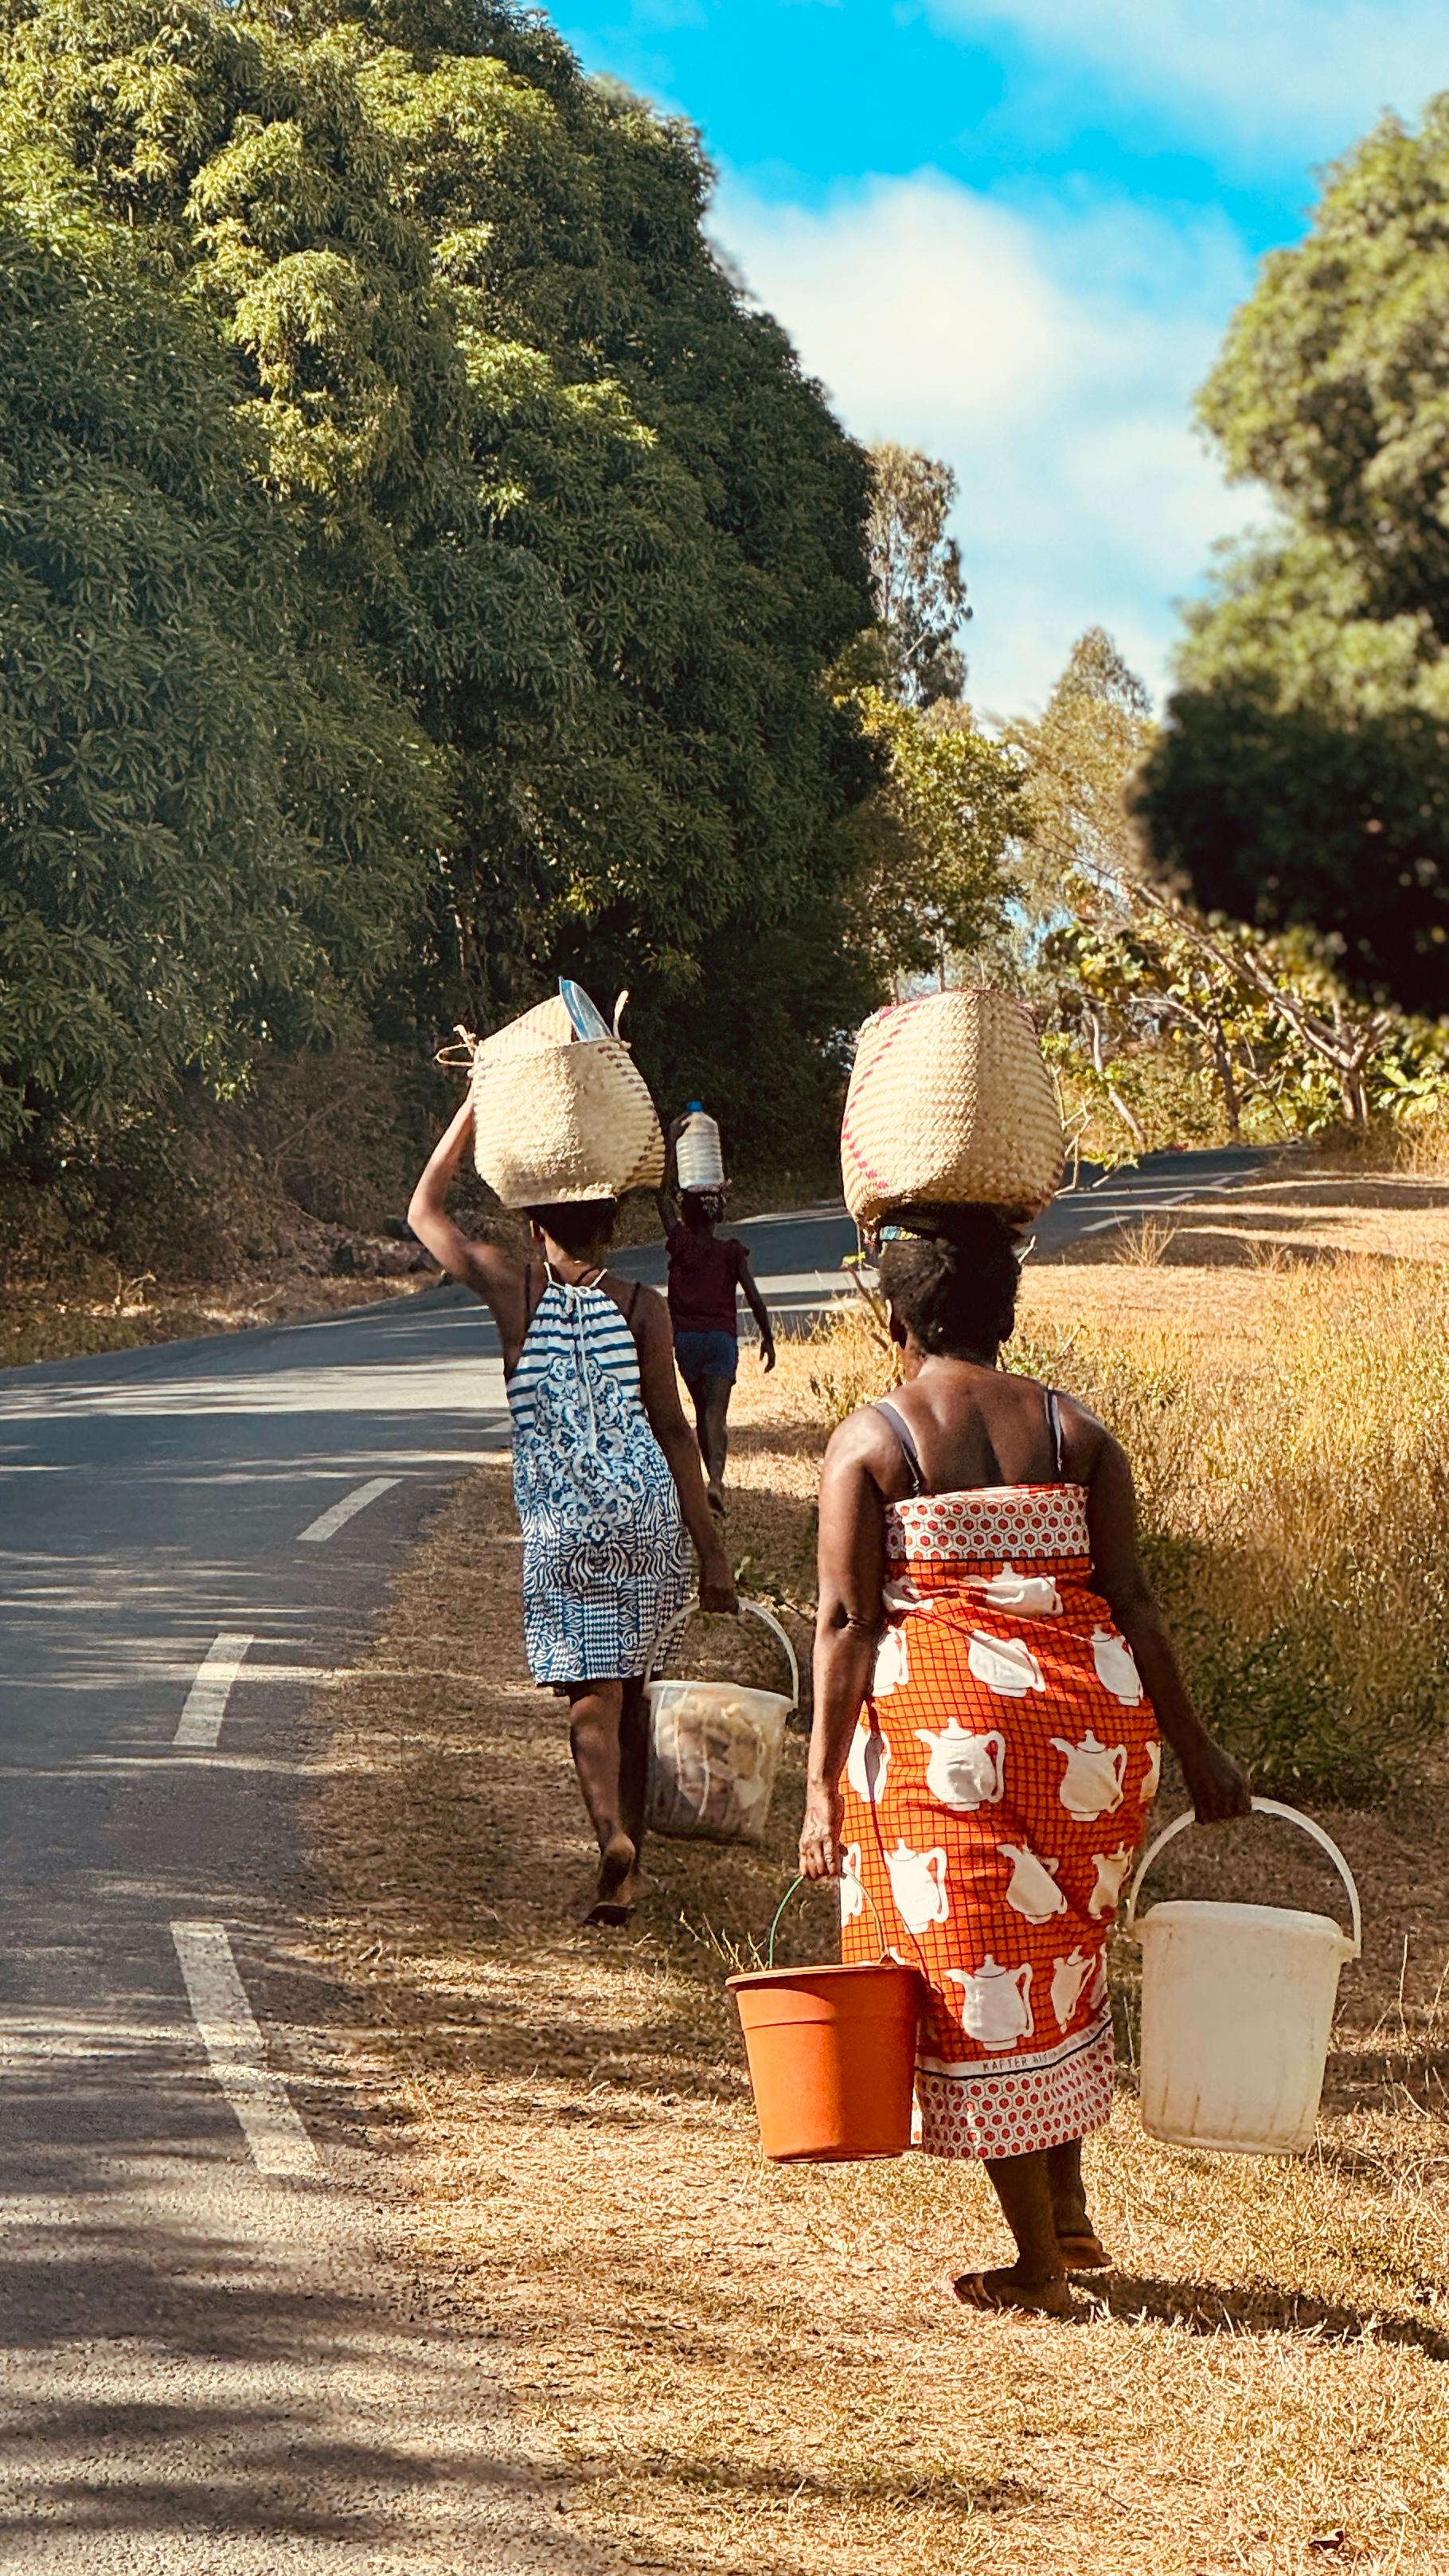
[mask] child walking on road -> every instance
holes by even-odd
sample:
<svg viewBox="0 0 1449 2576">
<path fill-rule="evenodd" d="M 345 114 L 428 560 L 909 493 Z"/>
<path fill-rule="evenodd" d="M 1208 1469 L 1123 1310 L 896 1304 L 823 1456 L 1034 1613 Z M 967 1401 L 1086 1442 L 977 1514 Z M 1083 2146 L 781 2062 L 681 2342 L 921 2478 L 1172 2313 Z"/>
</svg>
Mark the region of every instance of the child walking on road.
<svg viewBox="0 0 1449 2576">
<path fill-rule="evenodd" d="M 447 1212 L 448 1193 L 473 1132 L 472 1102 L 459 1111 L 412 1194 L 408 1221 L 445 1271 L 489 1305 L 498 1328 L 514 1430 L 514 1486 L 522 1534 L 525 1633 L 532 1676 L 570 1701 L 572 1757 L 601 1856 L 590 1923 L 623 1925 L 639 1894 L 648 1744 L 644 1676 L 693 1591 L 687 1530 L 698 1556 L 700 1607 L 725 1613 L 737 1607 L 731 1570 L 706 1499 L 696 1447 L 679 1402 L 665 1305 L 654 1290 L 616 1277 L 604 1266 L 617 1212 L 612 1198 L 527 1209 L 538 1258 L 521 1264 L 495 1245 L 466 1237 Z"/>
<path fill-rule="evenodd" d="M 722 1487 L 728 1447 L 727 1415 L 738 1366 L 738 1295 L 743 1294 L 758 1327 L 763 1369 L 773 1370 L 777 1358 L 769 1313 L 752 1274 L 747 1246 L 737 1238 L 718 1238 L 716 1229 L 724 1214 L 723 1196 L 717 1191 L 680 1191 L 677 1203 L 665 1189 L 657 1194 L 669 1258 L 668 1301 L 677 1365 L 694 1405 L 698 1444 L 708 1482 L 708 1505 L 721 1518 L 725 1509 Z M 677 1119 L 670 1133 L 671 1156 L 683 1124 Z"/>
</svg>

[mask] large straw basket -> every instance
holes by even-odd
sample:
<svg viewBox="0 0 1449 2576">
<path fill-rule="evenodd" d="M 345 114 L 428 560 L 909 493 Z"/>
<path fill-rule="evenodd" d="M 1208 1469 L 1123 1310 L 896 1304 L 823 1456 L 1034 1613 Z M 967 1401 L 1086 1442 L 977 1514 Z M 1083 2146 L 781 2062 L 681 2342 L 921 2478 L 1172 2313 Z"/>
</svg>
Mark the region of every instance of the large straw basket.
<svg viewBox="0 0 1449 2576">
<path fill-rule="evenodd" d="M 507 1208 L 592 1200 L 662 1183 L 664 1169 L 664 1142 L 652 1098 L 624 1043 L 614 1037 L 582 1042 L 571 1037 L 568 1043 L 543 1044 L 526 1053 L 477 1050 L 472 1074 L 476 1167 Z"/>
<path fill-rule="evenodd" d="M 491 1062 L 535 1053 L 545 1046 L 570 1044 L 574 1038 L 574 1029 L 566 1001 L 561 994 L 554 994 L 488 1037 L 471 1042 L 475 1066 L 479 1058 Z"/>
<path fill-rule="evenodd" d="M 842 1170 L 846 1203 L 859 1224 L 874 1224 L 889 1208 L 922 1203 L 990 1205 L 1019 1220 L 1034 1217 L 1049 1203 L 1062 1177 L 1064 1146 L 1059 1101 L 1025 1006 L 1007 994 L 978 988 L 933 994 L 875 1014 L 861 1030 L 842 1126 Z"/>
</svg>

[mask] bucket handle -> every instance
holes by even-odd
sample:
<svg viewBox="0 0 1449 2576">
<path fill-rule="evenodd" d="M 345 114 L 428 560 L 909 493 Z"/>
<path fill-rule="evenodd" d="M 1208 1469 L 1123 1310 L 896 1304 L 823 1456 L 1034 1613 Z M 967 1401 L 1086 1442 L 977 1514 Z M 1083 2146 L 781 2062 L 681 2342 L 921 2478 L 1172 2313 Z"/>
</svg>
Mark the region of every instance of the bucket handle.
<svg viewBox="0 0 1449 2576">
<path fill-rule="evenodd" d="M 767 1950 L 767 1967 L 773 1970 L 776 1937 L 779 1924 L 788 1905 L 799 1889 L 807 1883 L 802 1873 L 792 1881 L 776 1910 L 769 1932 Z M 886 1941 L 886 1928 L 879 1909 L 873 1897 L 862 1881 L 856 1880 L 857 1884 L 873 1915 L 880 1940 L 880 1963 L 884 1965 L 891 1956 Z"/>
<path fill-rule="evenodd" d="M 1278 1801 L 1254 1796 L 1251 1802 L 1253 1812 L 1276 1816 L 1296 1826 L 1316 1842 L 1334 1864 L 1346 1889 L 1351 1910 L 1352 1938 L 1347 1954 L 1351 1959 L 1361 1957 L 1362 1939 L 1361 1907 L 1357 1885 L 1342 1852 L 1323 1828 L 1306 1815 Z M 1197 1822 L 1190 1809 L 1174 1819 L 1152 1843 L 1135 1871 L 1128 1893 L 1122 1927 L 1127 1938 L 1136 1938 L 1137 1897 L 1146 1873 L 1161 1851 L 1176 1835 Z"/>
<path fill-rule="evenodd" d="M 769 1629 L 782 1649 L 787 1660 L 790 1677 L 790 1708 L 792 1714 L 798 1709 L 800 1696 L 800 1678 L 798 1660 L 790 1638 L 778 1618 L 762 1603 L 752 1599 L 739 1598 L 738 1613 L 752 1615 Z M 654 1678 L 660 1663 L 698 1607 L 697 1601 L 686 1608 L 657 1643 L 644 1674 L 646 1683 Z"/>
</svg>

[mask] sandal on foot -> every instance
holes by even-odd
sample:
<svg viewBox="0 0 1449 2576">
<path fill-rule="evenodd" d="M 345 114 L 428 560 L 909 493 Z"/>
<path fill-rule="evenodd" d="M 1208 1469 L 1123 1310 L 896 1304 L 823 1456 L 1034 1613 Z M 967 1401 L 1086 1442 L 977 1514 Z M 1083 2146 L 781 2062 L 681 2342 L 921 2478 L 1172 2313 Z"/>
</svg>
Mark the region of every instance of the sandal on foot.
<svg viewBox="0 0 1449 2576">
<path fill-rule="evenodd" d="M 1015 2314 L 1042 2316 L 1060 2320 L 1077 2313 L 1068 2282 L 1044 2284 L 1040 2296 L 1009 2290 L 1001 2294 L 991 2286 L 991 2278 L 985 2271 L 971 2271 L 956 2275 L 946 2275 L 942 2287 L 955 2305 L 981 2312 L 1006 2315 Z"/>
<path fill-rule="evenodd" d="M 584 1918 L 585 1927 L 623 1928 L 629 1924 L 635 1909 L 633 1904 L 601 1900 L 594 1904 Z"/>
</svg>

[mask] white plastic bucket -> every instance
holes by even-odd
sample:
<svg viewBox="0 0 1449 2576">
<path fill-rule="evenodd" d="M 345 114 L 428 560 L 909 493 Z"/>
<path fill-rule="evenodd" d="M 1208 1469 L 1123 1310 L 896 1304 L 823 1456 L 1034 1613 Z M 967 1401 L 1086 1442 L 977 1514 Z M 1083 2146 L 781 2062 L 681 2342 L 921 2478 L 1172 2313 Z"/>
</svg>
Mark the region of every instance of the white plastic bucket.
<svg viewBox="0 0 1449 2576">
<path fill-rule="evenodd" d="M 676 1166 L 680 1190 L 692 1192 L 706 1192 L 721 1189 L 726 1182 L 720 1134 L 716 1121 L 700 1108 L 693 1108 L 676 1141 Z"/>
<path fill-rule="evenodd" d="M 755 1843 L 763 1839 L 786 1725 L 799 1700 L 799 1666 L 790 1638 L 765 1605 L 741 1598 L 739 1610 L 765 1624 L 784 1652 L 790 1675 L 789 1695 L 728 1682 L 654 1679 L 652 1664 L 646 1683 L 650 1728 L 646 1822 L 651 1830 L 669 1836 Z M 671 1631 L 670 1643 L 692 1611 Z"/>
<path fill-rule="evenodd" d="M 1170 1839 L 1195 1821 L 1190 1813 L 1179 1817 L 1149 1846 L 1129 1890 L 1122 1929 L 1143 1949 L 1139 2109 L 1151 2136 L 1176 2145 L 1244 2154 L 1290 2155 L 1313 2143 L 1341 1967 L 1361 1953 L 1361 1913 L 1357 1889 L 1342 1853 L 1317 1823 L 1279 1802 L 1254 1798 L 1253 1809 L 1288 1820 L 1317 1842 L 1335 1864 L 1349 1893 L 1352 1938 L 1327 1916 L 1258 1904 L 1184 1900 L 1163 1901 L 1137 1922 L 1136 1899 L 1147 1870 Z"/>
</svg>

